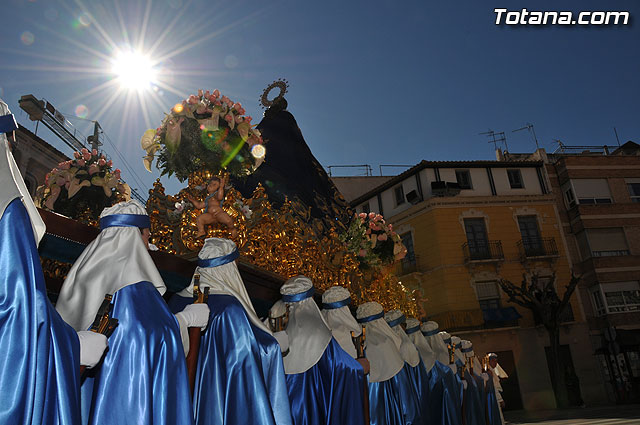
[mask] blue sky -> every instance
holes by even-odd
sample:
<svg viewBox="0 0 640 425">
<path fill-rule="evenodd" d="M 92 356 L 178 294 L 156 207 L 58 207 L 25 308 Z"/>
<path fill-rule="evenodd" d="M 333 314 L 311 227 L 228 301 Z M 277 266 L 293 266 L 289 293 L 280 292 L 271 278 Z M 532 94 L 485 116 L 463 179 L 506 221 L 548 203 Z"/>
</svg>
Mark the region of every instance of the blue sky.
<svg viewBox="0 0 640 425">
<path fill-rule="evenodd" d="M 614 125 L 622 141 L 640 141 L 640 26 L 640 4 L 636 1 L 516 1 L 500 2 L 478 1 L 284 1 L 228 2 L 172 0 L 136 1 L 4 0 L 0 36 L 0 95 L 10 106 L 22 124 L 33 127 L 16 103 L 21 95 L 30 93 L 48 100 L 69 116 L 77 111 L 88 119 L 97 119 L 141 179 L 139 184 L 119 162 L 110 143 L 104 146 L 131 185 L 147 189 L 160 174 L 143 170 L 139 140 L 145 129 L 159 125 L 165 110 L 199 88 L 217 89 L 235 101 L 241 101 L 256 123 L 262 115 L 257 99 L 270 82 L 281 77 L 289 81 L 288 103 L 311 149 L 323 165 L 370 164 L 378 174 L 378 164 L 414 164 L 422 160 L 494 159 L 493 148 L 480 133 L 490 129 L 506 132 L 511 152 L 532 151 L 536 147 L 528 132 L 510 132 L 531 121 L 542 147 L 553 151 L 555 138 L 572 145 L 616 144 Z M 603 27 L 511 27 L 494 25 L 496 7 L 536 10 L 630 10 L 632 25 Z M 160 60 L 162 87 L 140 94 L 117 90 L 109 60 L 117 47 L 140 45 L 141 50 L 147 52 L 160 39 L 151 59 Z M 67 153 L 69 149 L 40 129 L 39 134 Z M 170 194 L 178 191 L 180 183 L 164 179 Z M 70 118 L 81 129 L 88 132 L 89 122 Z"/>
</svg>

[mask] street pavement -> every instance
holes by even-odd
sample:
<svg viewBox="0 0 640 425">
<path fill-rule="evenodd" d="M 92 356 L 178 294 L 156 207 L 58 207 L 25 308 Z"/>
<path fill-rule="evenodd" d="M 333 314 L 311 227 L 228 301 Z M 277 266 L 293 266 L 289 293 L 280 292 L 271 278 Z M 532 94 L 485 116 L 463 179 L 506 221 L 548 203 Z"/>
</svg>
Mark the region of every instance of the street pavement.
<svg viewBox="0 0 640 425">
<path fill-rule="evenodd" d="M 504 413 L 506 423 L 514 425 L 534 424 L 539 425 L 543 424 L 548 425 L 620 425 L 635 424 L 640 425 L 640 405 L 622 405 L 620 406 L 610 406 L 579 408 L 558 410 L 528 411 L 508 411 Z"/>
</svg>

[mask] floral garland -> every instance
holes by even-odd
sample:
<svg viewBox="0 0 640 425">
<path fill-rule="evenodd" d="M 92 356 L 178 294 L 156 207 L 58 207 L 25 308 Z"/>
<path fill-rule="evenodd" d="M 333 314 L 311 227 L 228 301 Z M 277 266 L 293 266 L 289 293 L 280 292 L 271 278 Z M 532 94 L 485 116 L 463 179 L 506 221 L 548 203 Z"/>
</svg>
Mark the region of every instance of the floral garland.
<svg viewBox="0 0 640 425">
<path fill-rule="evenodd" d="M 382 215 L 373 212 L 368 214 L 364 213 L 356 214 L 345 234 L 341 235 L 341 239 L 347 246 L 348 251 L 356 255 L 362 268 L 378 268 L 390 265 L 396 261 L 402 259 L 406 254 L 406 249 L 402 243 L 401 238 L 393 230 L 393 226 L 386 223 Z"/>
<path fill-rule="evenodd" d="M 83 147 L 82 151 L 74 152 L 74 159 L 59 163 L 57 167 L 51 170 L 45 177 L 45 185 L 38 188 L 37 200 L 39 204 L 46 208 L 74 218 L 89 209 L 93 217 L 97 218 L 104 207 L 112 205 L 122 198 L 130 198 L 130 188 L 121 179 L 121 169 L 112 170 L 113 163 L 95 149 L 91 151 Z"/>
<path fill-rule="evenodd" d="M 240 103 L 235 103 L 215 89 L 214 92 L 199 90 L 197 95 L 193 95 L 173 107 L 170 113 L 163 120 L 160 127 L 146 131 L 141 140 L 141 147 L 148 154 L 142 159 L 148 172 L 154 159 L 158 156 L 157 167 L 163 174 L 174 175 L 181 181 L 186 180 L 191 173 L 203 169 L 207 169 L 215 174 L 224 169 L 235 177 L 243 177 L 252 173 L 263 161 L 265 151 L 260 131 L 251 125 L 252 117 L 243 115 L 247 113 Z"/>
</svg>

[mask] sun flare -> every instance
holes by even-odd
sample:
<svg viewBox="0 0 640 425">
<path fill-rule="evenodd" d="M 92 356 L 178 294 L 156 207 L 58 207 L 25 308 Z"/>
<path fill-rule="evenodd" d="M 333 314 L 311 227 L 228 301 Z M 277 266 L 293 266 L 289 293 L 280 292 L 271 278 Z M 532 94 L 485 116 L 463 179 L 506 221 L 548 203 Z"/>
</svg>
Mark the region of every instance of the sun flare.
<svg viewBox="0 0 640 425">
<path fill-rule="evenodd" d="M 151 59 L 147 56 L 134 50 L 122 50 L 117 52 L 113 61 L 112 73 L 117 77 L 120 84 L 123 88 L 141 91 L 150 88 L 152 84 L 156 82 L 157 72 Z"/>
</svg>

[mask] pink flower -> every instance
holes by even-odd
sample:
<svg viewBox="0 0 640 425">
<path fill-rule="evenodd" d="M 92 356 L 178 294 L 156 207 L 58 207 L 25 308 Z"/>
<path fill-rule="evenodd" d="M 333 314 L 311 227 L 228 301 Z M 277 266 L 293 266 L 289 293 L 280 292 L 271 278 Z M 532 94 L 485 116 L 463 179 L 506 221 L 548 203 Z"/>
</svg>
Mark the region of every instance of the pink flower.
<svg viewBox="0 0 640 425">
<path fill-rule="evenodd" d="M 66 181 L 63 177 L 58 176 L 56 179 L 56 185 L 61 186 L 65 185 Z"/>
<path fill-rule="evenodd" d="M 210 95 L 208 98 L 208 100 L 212 103 L 214 103 L 216 100 L 218 98 L 213 95 Z"/>
<path fill-rule="evenodd" d="M 249 124 L 251 124 L 252 118 L 251 116 L 247 116 L 243 119 L 245 119 L 245 123 L 246 122 Z"/>
<path fill-rule="evenodd" d="M 92 150 L 92 155 L 95 156 L 97 156 L 98 155 L 98 151 L 95 149 Z"/>
<path fill-rule="evenodd" d="M 48 185 L 49 183 L 50 173 L 47 173 L 45 177 L 45 185 Z"/>
<path fill-rule="evenodd" d="M 202 97 L 203 95 L 204 94 L 202 89 L 199 89 L 198 92 L 198 97 Z"/>
<path fill-rule="evenodd" d="M 236 116 L 235 118 L 235 122 L 238 124 L 242 122 L 243 122 L 243 118 L 240 116 Z"/>
<path fill-rule="evenodd" d="M 79 159 L 77 162 L 78 165 L 82 167 L 85 166 L 86 163 L 84 159 Z"/>
<path fill-rule="evenodd" d="M 111 160 L 110 159 L 107 163 L 108 168 L 109 167 L 112 167 L 113 164 Z"/>
<path fill-rule="evenodd" d="M 375 220 L 378 221 L 383 220 L 383 216 L 379 214 L 378 214 L 376 215 L 375 216 Z"/>
<path fill-rule="evenodd" d="M 81 153 L 79 152 L 74 152 L 74 154 L 73 154 L 75 159 L 77 159 L 81 158 Z"/>
<path fill-rule="evenodd" d="M 222 102 L 225 103 L 229 103 L 230 101 L 230 100 L 227 96 L 223 95 L 221 99 Z"/>
<path fill-rule="evenodd" d="M 396 237 L 397 235 L 397 233 L 395 232 L 391 232 L 392 237 Z"/>
<path fill-rule="evenodd" d="M 372 212 L 370 212 L 369 215 L 369 219 L 374 219 L 376 217 L 376 213 Z"/>
<path fill-rule="evenodd" d="M 360 212 L 359 217 L 364 219 L 365 217 L 366 219 L 367 215 L 366 213 L 361 213 Z"/>
<path fill-rule="evenodd" d="M 83 154 L 90 152 L 85 148 L 82 148 L 81 151 L 82 155 Z"/>
<path fill-rule="evenodd" d="M 375 230 L 376 224 L 372 221 L 370 221 L 369 224 L 370 229 Z"/>
<path fill-rule="evenodd" d="M 214 96 L 217 98 L 220 97 L 220 93 L 218 89 L 215 89 L 212 94 Z"/>
<path fill-rule="evenodd" d="M 87 161 L 91 159 L 91 153 L 87 151 L 86 153 L 83 153 L 83 159 Z"/>
<path fill-rule="evenodd" d="M 231 114 L 228 114 L 224 117 L 227 122 L 229 122 L 233 121 L 233 118 Z"/>
<path fill-rule="evenodd" d="M 377 241 L 385 241 L 387 240 L 387 236 L 384 232 L 383 234 L 378 235 L 377 239 L 379 240 Z"/>
<path fill-rule="evenodd" d="M 99 168 L 97 164 L 96 163 L 92 163 L 89 167 L 88 171 L 90 175 L 92 175 L 98 172 L 99 172 Z"/>
<path fill-rule="evenodd" d="M 121 170 L 120 169 L 116 169 L 114 172 L 114 176 L 118 179 L 120 179 L 121 174 Z"/>
<path fill-rule="evenodd" d="M 70 164 L 68 161 L 59 164 L 59 168 L 63 170 L 67 170 L 70 169 Z"/>
<path fill-rule="evenodd" d="M 388 224 L 388 228 L 390 232 L 391 231 L 393 230 L 393 226 L 392 224 Z"/>
<path fill-rule="evenodd" d="M 210 96 L 210 91 L 208 90 L 207 89 L 204 93 L 204 97 L 207 98 Z"/>
<path fill-rule="evenodd" d="M 194 95 L 190 95 L 187 101 L 190 104 L 195 104 L 199 102 L 199 99 Z"/>
<path fill-rule="evenodd" d="M 361 249 L 358 254 L 361 257 L 365 257 L 367 252 L 366 251 L 365 249 Z"/>
<path fill-rule="evenodd" d="M 104 158 L 100 158 L 98 162 L 98 165 L 101 166 L 105 166 L 106 164 L 106 160 Z"/>
<path fill-rule="evenodd" d="M 371 233 L 371 229 L 367 229 L 365 233 L 367 234 L 365 235 L 370 235 Z"/>
</svg>

